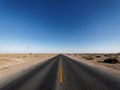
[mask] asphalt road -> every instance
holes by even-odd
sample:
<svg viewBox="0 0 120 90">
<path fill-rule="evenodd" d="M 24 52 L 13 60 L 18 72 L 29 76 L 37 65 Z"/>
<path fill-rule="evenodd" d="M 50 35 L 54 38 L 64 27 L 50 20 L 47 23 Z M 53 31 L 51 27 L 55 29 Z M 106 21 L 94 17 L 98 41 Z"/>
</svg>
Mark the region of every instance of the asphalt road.
<svg viewBox="0 0 120 90">
<path fill-rule="evenodd" d="M 41 64 L 37 66 L 32 70 L 28 71 L 30 72 L 28 73 L 24 75 L 23 75 L 15 80 L 14 80 L 1 88 L 0 89 L 1 90 L 57 90 L 55 89 L 56 85 L 57 74 L 59 61 L 60 56 L 58 56 L 53 58 L 49 60 L 48 60 Z"/>
<path fill-rule="evenodd" d="M 115 77 L 105 72 L 94 68 L 87 65 L 85 65 L 70 58 L 63 55 L 59 55 L 37 66 L 33 69 L 28 72 L 30 73 L 25 74 L 9 83 L 0 89 L 1 90 L 120 90 L 120 78 Z"/>
<path fill-rule="evenodd" d="M 62 85 L 61 86 L 61 90 L 120 90 L 120 78 L 117 78 L 103 71 L 101 71 L 92 67 L 91 67 L 87 65 L 83 65 L 85 64 L 76 61 L 70 58 L 63 56 L 62 59 L 63 71 L 63 75 L 64 81 Z"/>
</svg>

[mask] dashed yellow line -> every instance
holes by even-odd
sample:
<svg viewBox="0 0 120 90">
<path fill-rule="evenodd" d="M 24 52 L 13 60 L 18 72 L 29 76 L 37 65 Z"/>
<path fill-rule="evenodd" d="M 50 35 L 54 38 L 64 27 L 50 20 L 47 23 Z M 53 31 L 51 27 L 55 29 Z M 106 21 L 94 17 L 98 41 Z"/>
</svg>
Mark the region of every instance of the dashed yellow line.
<svg viewBox="0 0 120 90">
<path fill-rule="evenodd" d="M 60 71 L 59 82 L 61 85 L 63 82 L 63 69 L 61 64 L 60 67 Z"/>
</svg>

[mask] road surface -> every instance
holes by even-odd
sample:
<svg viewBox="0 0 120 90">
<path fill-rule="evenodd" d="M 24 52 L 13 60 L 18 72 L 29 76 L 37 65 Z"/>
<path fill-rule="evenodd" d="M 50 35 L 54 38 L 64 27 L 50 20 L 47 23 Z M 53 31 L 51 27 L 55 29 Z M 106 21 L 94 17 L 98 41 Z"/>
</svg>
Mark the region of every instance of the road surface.
<svg viewBox="0 0 120 90">
<path fill-rule="evenodd" d="M 41 64 L 36 66 L 34 69 L 30 70 L 29 71 L 29 72 L 16 79 L 5 85 L 0 88 L 0 90 L 120 90 L 120 79 L 109 74 L 103 71 L 101 71 L 87 65 L 85 65 L 82 63 L 76 61 L 70 58 L 63 55 L 59 55 L 55 57 L 49 60 L 48 60 Z"/>
</svg>

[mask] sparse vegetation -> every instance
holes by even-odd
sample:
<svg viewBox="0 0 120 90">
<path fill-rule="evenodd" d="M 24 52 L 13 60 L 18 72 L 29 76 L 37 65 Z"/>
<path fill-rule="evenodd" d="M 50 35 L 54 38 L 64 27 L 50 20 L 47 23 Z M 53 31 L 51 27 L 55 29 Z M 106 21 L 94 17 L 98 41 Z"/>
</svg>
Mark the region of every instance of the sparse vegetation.
<svg viewBox="0 0 120 90">
<path fill-rule="evenodd" d="M 106 54 L 103 56 L 108 57 L 108 55 Z"/>
<path fill-rule="evenodd" d="M 89 63 L 93 63 L 97 65 L 104 66 L 110 68 L 108 67 L 113 68 L 119 70 L 120 70 L 120 53 L 107 53 L 109 54 L 105 53 L 93 53 L 95 54 L 87 53 L 82 53 L 84 54 L 79 54 L 76 56 L 73 54 L 71 54 L 71 57 L 76 58 L 76 60 L 78 60 Z"/>
<path fill-rule="evenodd" d="M 91 56 L 86 56 L 85 59 L 89 60 L 93 60 L 93 57 Z"/>
<path fill-rule="evenodd" d="M 100 58 L 102 56 L 97 56 L 95 57 Z"/>
<path fill-rule="evenodd" d="M 116 59 L 114 58 L 110 58 L 108 59 L 103 60 L 105 61 L 103 62 L 108 63 L 115 64 L 120 62 Z"/>
</svg>

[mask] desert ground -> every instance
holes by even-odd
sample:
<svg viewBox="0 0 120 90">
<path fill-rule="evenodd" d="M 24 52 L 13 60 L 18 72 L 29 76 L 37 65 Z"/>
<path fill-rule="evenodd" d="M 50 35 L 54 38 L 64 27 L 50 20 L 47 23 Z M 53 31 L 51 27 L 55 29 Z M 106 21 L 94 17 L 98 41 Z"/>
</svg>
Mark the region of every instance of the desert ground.
<svg viewBox="0 0 120 90">
<path fill-rule="evenodd" d="M 63 54 L 35 54 L 29 53 L 31 54 L 1 54 L 0 57 L 0 90 L 50 90 L 48 89 L 55 90 L 79 90 L 81 87 L 81 90 L 120 90 L 120 54 Z"/>
<path fill-rule="evenodd" d="M 25 63 L 29 62 L 33 61 L 31 62 L 38 61 L 43 61 L 41 60 L 46 59 L 52 56 L 55 56 L 55 54 L 0 54 L 0 71 L 6 69 L 7 69 L 13 66 L 17 66 L 16 65 Z"/>
<path fill-rule="evenodd" d="M 83 63 L 87 63 L 85 64 L 93 66 L 96 68 L 99 68 L 113 74 L 118 76 L 119 78 L 120 76 L 119 77 L 120 73 L 120 53 L 116 53 L 102 54 L 93 54 L 87 53 L 89 54 L 65 54 L 68 56 L 75 59 L 75 60 L 79 61 Z"/>
<path fill-rule="evenodd" d="M 31 65 L 37 64 L 38 62 L 42 62 L 59 54 L 34 54 L 30 53 L 28 54 L 0 54 L 0 76 L 6 76 L 2 73 L 5 72 L 5 73 L 9 71 L 10 72 L 11 72 L 11 68 L 15 68 L 17 69 L 14 72 L 17 70 L 20 71 L 18 70 L 22 70 L 20 69 L 24 67 L 22 66 L 27 67 Z M 120 72 L 120 55 L 119 53 L 113 54 L 114 53 L 108 54 L 89 54 L 91 53 L 87 54 L 80 54 L 76 53 L 78 54 L 64 54 L 67 56 L 75 59 L 84 63 L 89 64 L 87 65 L 98 66 L 95 68 L 106 68 L 111 69 L 108 71 L 118 72 L 116 71 Z M 113 60 L 112 62 L 106 62 L 104 61 L 108 59 Z M 114 62 L 114 59 L 118 61 L 116 63 L 116 61 Z M 16 67 L 21 67 L 19 68 Z"/>
<path fill-rule="evenodd" d="M 16 74 L 19 75 L 19 73 L 24 72 L 26 72 L 27 69 L 30 68 L 39 63 L 41 63 L 49 59 L 50 58 L 51 58 L 57 55 L 58 54 L 35 54 L 29 53 L 31 54 L 0 54 L 0 83 L 4 83 L 5 80 L 6 82 L 8 78 L 9 80 L 13 78 L 9 78 L 12 77 L 14 77 Z"/>
</svg>

